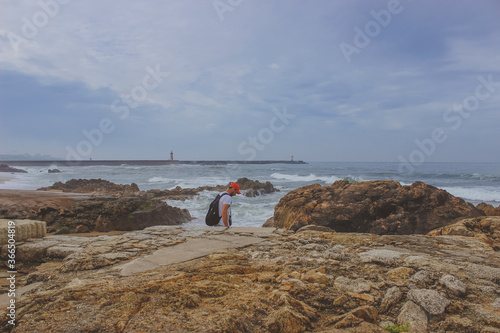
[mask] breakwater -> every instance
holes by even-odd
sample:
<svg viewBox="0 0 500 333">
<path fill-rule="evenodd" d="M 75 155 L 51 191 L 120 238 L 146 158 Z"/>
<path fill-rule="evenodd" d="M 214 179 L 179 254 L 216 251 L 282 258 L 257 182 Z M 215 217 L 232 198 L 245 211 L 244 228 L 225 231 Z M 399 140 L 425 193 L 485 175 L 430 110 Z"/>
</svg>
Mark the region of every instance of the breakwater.
<svg viewBox="0 0 500 333">
<path fill-rule="evenodd" d="M 112 166 L 127 165 L 140 165 L 144 166 L 157 165 L 194 164 L 203 165 L 217 165 L 240 164 L 308 164 L 304 161 L 280 160 L 253 160 L 249 161 L 245 160 L 43 160 L 35 161 L 27 160 L 25 161 L 0 161 L 2 163 L 11 166 L 85 166 L 108 165 Z"/>
</svg>

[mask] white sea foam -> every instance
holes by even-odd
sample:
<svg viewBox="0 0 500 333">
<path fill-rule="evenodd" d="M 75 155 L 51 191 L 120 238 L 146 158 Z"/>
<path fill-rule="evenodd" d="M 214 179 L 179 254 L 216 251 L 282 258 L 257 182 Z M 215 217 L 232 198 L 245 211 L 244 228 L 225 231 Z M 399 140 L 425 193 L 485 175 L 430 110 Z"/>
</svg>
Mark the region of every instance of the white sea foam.
<svg viewBox="0 0 500 333">
<path fill-rule="evenodd" d="M 326 184 L 330 184 L 338 180 L 343 179 L 335 176 L 318 176 L 312 173 L 306 176 L 294 174 L 273 173 L 270 176 L 275 179 L 279 180 L 283 180 L 293 182 L 305 182 L 320 181 L 325 183 Z"/>
<path fill-rule="evenodd" d="M 189 165 L 143 166 L 78 166 L 72 167 L 52 165 L 48 167 L 20 167 L 29 173 L 9 175 L 8 180 L 0 184 L 0 188 L 11 189 L 29 189 L 34 190 L 41 187 L 53 185 L 57 181 L 65 182 L 71 179 L 86 179 L 99 178 L 120 184 L 136 183 L 141 190 L 158 189 L 172 189 L 178 186 L 185 188 L 195 188 L 201 186 L 226 184 L 240 177 L 245 177 L 263 182 L 270 181 L 280 192 L 252 198 L 237 195 L 233 200 L 232 214 L 235 225 L 246 226 L 261 226 L 274 212 L 274 207 L 287 192 L 303 186 L 315 183 L 329 185 L 338 180 L 345 179 L 352 181 L 387 179 L 395 179 L 403 185 L 409 185 L 418 180 L 446 190 L 452 194 L 475 204 L 483 201 L 498 206 L 500 202 L 500 165 L 440 164 L 429 164 L 418 174 L 407 177 L 397 174 L 398 164 L 376 163 L 311 163 L 304 165 L 219 165 L 215 166 Z M 195 219 L 187 224 L 203 225 L 206 212 L 209 204 L 217 193 L 212 191 L 204 191 L 193 198 L 183 201 L 168 201 L 171 205 L 188 209 Z M 49 174 L 48 169 L 60 168 L 61 173 Z"/>
<path fill-rule="evenodd" d="M 166 183 L 172 180 L 164 177 L 153 177 L 149 179 L 148 178 L 148 182 L 153 183 Z"/>
<path fill-rule="evenodd" d="M 460 187 L 444 187 L 443 189 L 453 195 L 461 198 L 467 201 L 479 202 L 482 201 L 493 204 L 496 203 L 500 203 L 500 189 L 492 187 L 472 187 L 468 188 Z"/>
</svg>

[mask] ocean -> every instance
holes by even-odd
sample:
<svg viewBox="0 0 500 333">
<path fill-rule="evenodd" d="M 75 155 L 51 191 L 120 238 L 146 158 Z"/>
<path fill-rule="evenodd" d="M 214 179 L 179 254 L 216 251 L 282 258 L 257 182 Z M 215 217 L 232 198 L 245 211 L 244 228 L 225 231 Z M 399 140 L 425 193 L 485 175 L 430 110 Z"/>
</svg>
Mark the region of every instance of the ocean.
<svg viewBox="0 0 500 333">
<path fill-rule="evenodd" d="M 346 179 L 353 181 L 382 180 L 389 179 L 397 181 L 404 185 L 409 185 L 416 181 L 421 181 L 445 190 L 475 205 L 481 202 L 489 203 L 496 207 L 500 205 L 500 163 L 425 163 L 419 166 L 413 174 L 399 174 L 399 163 L 390 163 L 308 162 L 308 164 L 270 164 L 188 165 L 140 166 L 130 166 L 125 164 L 118 166 L 79 166 L 69 167 L 53 165 L 49 167 L 18 167 L 29 172 L 24 174 L 0 174 L 0 179 L 9 178 L 0 185 L 0 189 L 21 189 L 34 190 L 45 186 L 49 186 L 58 181 L 64 182 L 73 178 L 80 179 L 100 178 L 119 184 L 136 183 L 141 190 L 157 189 L 190 188 L 208 185 L 226 184 L 241 177 L 245 177 L 263 182 L 269 181 L 280 191 L 271 194 L 250 198 L 240 195 L 233 198 L 232 213 L 234 226 L 261 226 L 274 212 L 274 207 L 285 194 L 294 189 L 311 184 L 329 185 L 337 180 Z M 166 200 L 169 205 L 188 209 L 195 219 L 185 225 L 203 225 L 208 205 L 215 196 L 216 192 L 204 191 L 192 199 L 184 201 Z M 48 173 L 48 169 L 60 168 L 61 173 Z"/>
</svg>

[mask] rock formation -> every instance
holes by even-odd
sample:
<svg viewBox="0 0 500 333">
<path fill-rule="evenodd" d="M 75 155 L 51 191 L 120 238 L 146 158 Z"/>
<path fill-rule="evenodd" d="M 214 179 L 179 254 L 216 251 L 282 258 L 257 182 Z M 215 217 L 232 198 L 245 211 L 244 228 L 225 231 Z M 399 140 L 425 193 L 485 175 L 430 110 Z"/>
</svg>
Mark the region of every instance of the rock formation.
<svg viewBox="0 0 500 333">
<path fill-rule="evenodd" d="M 397 182 L 388 180 L 384 181 L 371 181 L 350 183 L 346 180 L 337 181 L 329 186 L 321 186 L 317 184 L 303 187 L 290 192 L 283 197 L 275 207 L 274 220 L 277 227 L 295 230 L 305 225 L 314 224 L 328 227 L 340 232 L 365 232 L 379 234 L 424 234 L 436 228 L 451 224 L 459 218 L 484 216 L 483 212 L 461 199 L 453 196 L 447 192 L 421 182 L 416 182 L 410 186 L 402 186 Z"/>
<path fill-rule="evenodd" d="M 0 172 L 4 172 L 19 173 L 27 173 L 27 171 L 20 169 L 14 168 L 4 164 L 0 164 Z"/>
<path fill-rule="evenodd" d="M 484 242 L 493 246 L 496 244 L 500 245 L 500 217 L 494 216 L 486 216 L 488 217 L 483 217 L 468 219 L 463 219 L 456 223 L 443 227 L 435 229 L 427 234 L 433 236 L 442 235 L 452 235 L 472 237 L 476 237 L 481 238 Z M 495 251 L 500 251 L 500 247 L 495 247 Z"/>
<path fill-rule="evenodd" d="M 133 183 L 130 185 L 124 185 L 116 184 L 106 180 L 98 179 L 71 179 L 65 183 L 57 182 L 53 185 L 49 187 L 44 187 L 37 190 L 46 191 L 58 191 L 76 193 L 84 193 L 119 196 L 130 196 L 135 194 L 140 191 L 137 184 Z"/>
<path fill-rule="evenodd" d="M 500 258 L 498 253 L 480 237 L 409 235 L 384 235 L 326 232 L 302 228 L 295 232 L 269 228 L 229 228 L 156 226 L 115 236 L 81 237 L 58 235 L 18 243 L 18 254 L 20 261 L 16 283 L 17 307 L 15 332 L 261 332 L 384 333 L 387 326 L 410 323 L 410 332 L 463 333 L 490 333 L 500 331 L 500 298 L 499 294 Z M 0 296 L 0 328 L 10 330 L 6 315 L 8 300 L 5 294 Z M 0 257 L 5 258 L 6 252 L 3 248 Z"/>
<path fill-rule="evenodd" d="M 151 199 L 144 197 L 125 197 L 93 196 L 82 194 L 58 193 L 38 191 L 1 190 L 0 195 L 0 218 L 9 219 L 28 219 L 46 221 L 48 232 L 70 233 L 78 230 L 97 231 L 126 230 L 136 230 L 155 225 L 177 225 L 191 220 L 191 215 L 187 210 L 171 206 L 157 199 Z"/>
<path fill-rule="evenodd" d="M 139 187 L 134 183 L 127 185 L 122 185 L 113 183 L 106 180 L 98 179 L 71 179 L 65 183 L 57 182 L 52 186 L 40 188 L 39 190 L 48 191 L 57 191 L 77 193 L 99 194 L 119 196 L 142 196 L 150 198 L 177 200 L 185 200 L 193 197 L 203 191 L 214 191 L 221 192 L 227 189 L 228 185 L 203 186 L 196 188 L 185 188 L 177 187 L 171 190 L 164 190 L 154 189 L 146 191 L 140 191 Z M 279 191 L 269 182 L 263 183 L 245 178 L 241 178 L 236 181 L 247 198 Z"/>
<path fill-rule="evenodd" d="M 496 208 L 492 205 L 491 204 L 487 204 L 483 202 L 483 203 L 478 204 L 476 207 L 477 208 L 485 213 L 485 215 L 490 216 L 500 216 L 500 206 L 496 207 Z"/>
<path fill-rule="evenodd" d="M 237 179 L 237 183 L 244 192 L 245 196 L 249 197 L 253 197 L 261 195 L 279 191 L 280 190 L 275 189 L 272 183 L 268 181 L 264 183 L 258 181 L 251 180 L 245 177 Z"/>
</svg>

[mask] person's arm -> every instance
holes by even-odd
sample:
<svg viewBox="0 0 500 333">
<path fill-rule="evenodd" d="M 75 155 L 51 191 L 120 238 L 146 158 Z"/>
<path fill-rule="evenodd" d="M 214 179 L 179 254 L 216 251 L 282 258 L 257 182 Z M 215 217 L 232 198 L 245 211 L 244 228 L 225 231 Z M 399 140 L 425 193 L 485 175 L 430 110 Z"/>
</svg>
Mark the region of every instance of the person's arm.
<svg viewBox="0 0 500 333">
<path fill-rule="evenodd" d="M 230 205 L 228 204 L 223 204 L 222 215 L 222 219 L 225 226 L 229 228 L 229 221 L 228 212 Z"/>
</svg>

